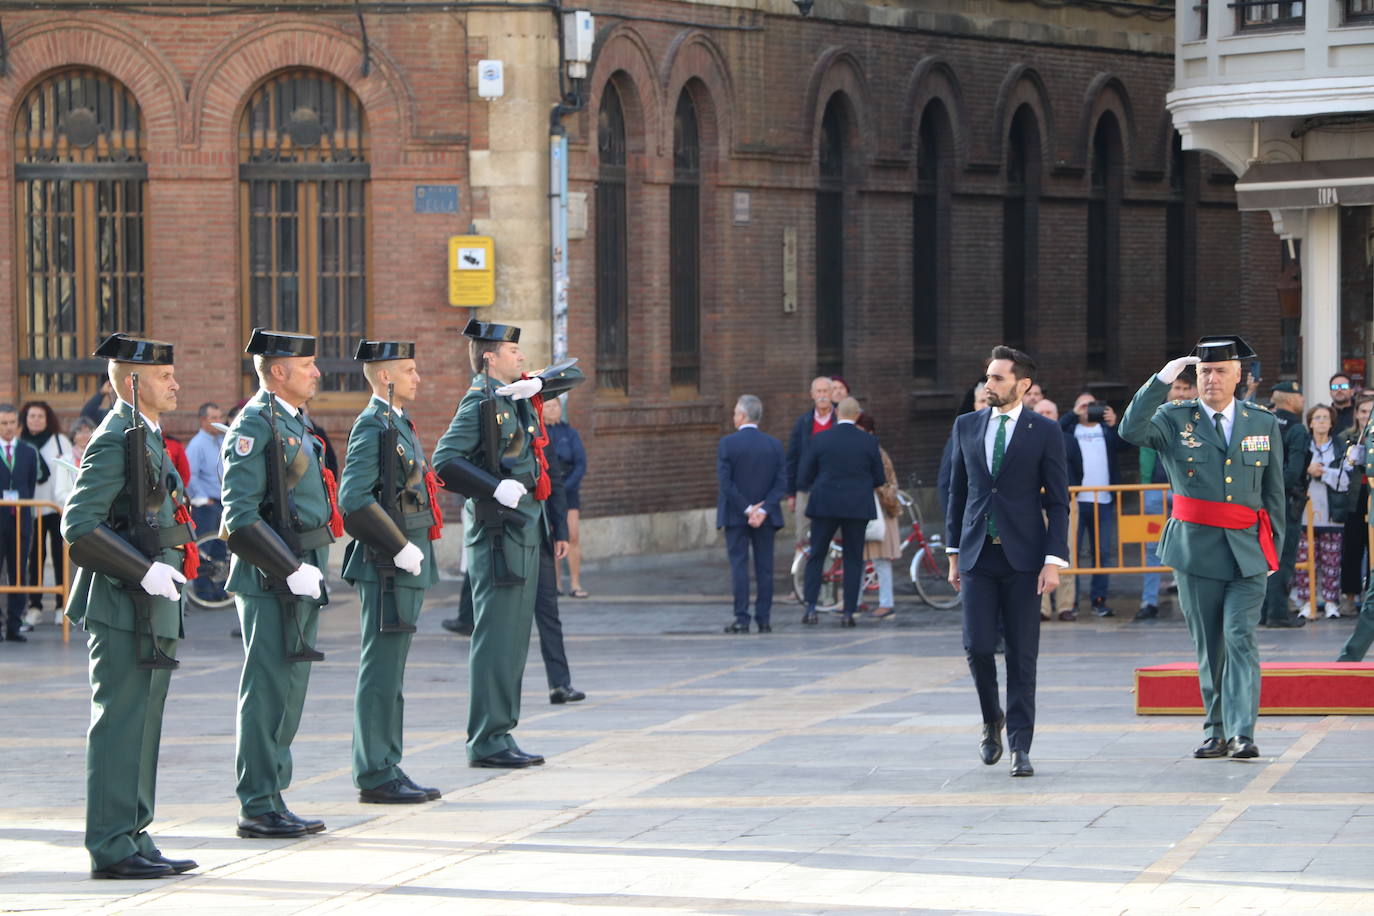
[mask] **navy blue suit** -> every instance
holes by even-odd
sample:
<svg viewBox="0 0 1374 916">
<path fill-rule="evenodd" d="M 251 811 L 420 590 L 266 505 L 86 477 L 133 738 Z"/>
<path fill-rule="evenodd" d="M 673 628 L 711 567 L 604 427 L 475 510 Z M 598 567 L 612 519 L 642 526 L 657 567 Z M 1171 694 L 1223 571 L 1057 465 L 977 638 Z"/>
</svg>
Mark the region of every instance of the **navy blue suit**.
<svg viewBox="0 0 1374 916">
<path fill-rule="evenodd" d="M 1034 730 L 1036 669 L 1040 623 L 1037 581 L 1047 556 L 1067 558 L 1068 493 L 1064 437 L 1059 425 L 1024 408 L 1016 424 L 996 479 L 990 473 L 985 442 L 993 411 L 992 407 L 958 417 L 954 424 L 951 487 L 947 515 L 949 547 L 959 551 L 957 560 L 962 582 L 964 643 L 985 723 L 994 724 L 1001 718 L 995 657 L 999 623 L 1006 640 L 1007 696 L 1006 724 L 1010 749 L 1029 752 Z M 988 537 L 988 515 L 995 517 L 998 539 Z"/>
<path fill-rule="evenodd" d="M 786 463 L 781 441 L 752 427 L 741 429 L 720 439 L 717 455 L 718 496 L 717 527 L 724 529 L 727 551 L 731 566 L 736 624 L 747 629 L 749 622 L 749 555 L 752 548 L 757 591 L 754 618 L 760 626 L 769 624 L 774 589 L 773 574 L 774 541 L 777 531 L 784 523 L 781 502 L 786 490 Z M 745 509 L 761 502 L 767 514 L 765 522 L 757 528 L 749 527 Z"/>
<path fill-rule="evenodd" d="M 33 523 L 33 508 L 21 508 L 19 523 L 16 527 L 15 508 L 0 509 L 0 569 L 8 570 L 8 584 L 17 585 L 23 582 L 32 545 Z M 3 460 L 4 446 L 0 444 L 0 490 L 15 490 L 19 499 L 32 499 L 39 476 L 39 453 L 28 443 L 18 438 L 12 440 L 13 468 Z M 27 596 L 19 592 L 7 595 L 6 636 L 18 636 Z"/>
<path fill-rule="evenodd" d="M 804 600 L 808 613 L 813 610 L 819 591 L 822 567 L 832 538 L 838 528 L 842 537 L 844 573 L 844 614 L 850 617 L 857 609 L 863 570 L 864 530 L 868 521 L 876 517 L 874 489 L 886 483 L 877 438 L 854 425 L 837 421 L 838 426 L 814 435 L 802 457 L 797 478 L 797 489 L 812 491 L 805 512 L 811 520 L 811 552 L 806 568 Z"/>
</svg>

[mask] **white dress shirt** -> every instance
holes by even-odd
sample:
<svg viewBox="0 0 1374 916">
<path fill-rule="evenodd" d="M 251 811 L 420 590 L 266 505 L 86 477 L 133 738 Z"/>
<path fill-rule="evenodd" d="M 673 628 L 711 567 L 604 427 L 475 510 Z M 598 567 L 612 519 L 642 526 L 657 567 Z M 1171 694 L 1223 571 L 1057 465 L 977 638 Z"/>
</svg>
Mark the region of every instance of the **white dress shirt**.
<svg viewBox="0 0 1374 916">
<path fill-rule="evenodd" d="M 1233 397 L 1228 405 L 1220 411 L 1222 415 L 1222 424 L 1224 443 L 1228 448 L 1232 437 L 1236 407 L 1236 401 Z M 1202 404 L 1207 422 L 1215 428 L 1214 414 L 1218 413 L 1206 404 Z"/>
</svg>

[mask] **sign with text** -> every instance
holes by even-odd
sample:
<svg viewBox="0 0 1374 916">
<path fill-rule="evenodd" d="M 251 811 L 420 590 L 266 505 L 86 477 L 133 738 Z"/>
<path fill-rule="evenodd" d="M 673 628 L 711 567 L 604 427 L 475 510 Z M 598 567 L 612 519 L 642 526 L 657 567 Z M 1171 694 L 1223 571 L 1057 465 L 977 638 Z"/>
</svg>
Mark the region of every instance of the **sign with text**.
<svg viewBox="0 0 1374 916">
<path fill-rule="evenodd" d="M 414 212 L 424 214 L 455 214 L 459 212 L 459 190 L 457 185 L 415 185 L 414 190 Z"/>
<path fill-rule="evenodd" d="M 448 247 L 449 299 L 451 306 L 464 307 L 480 307 L 493 305 L 495 299 L 494 264 L 494 240 L 488 236 L 463 235 L 450 237 Z"/>
</svg>

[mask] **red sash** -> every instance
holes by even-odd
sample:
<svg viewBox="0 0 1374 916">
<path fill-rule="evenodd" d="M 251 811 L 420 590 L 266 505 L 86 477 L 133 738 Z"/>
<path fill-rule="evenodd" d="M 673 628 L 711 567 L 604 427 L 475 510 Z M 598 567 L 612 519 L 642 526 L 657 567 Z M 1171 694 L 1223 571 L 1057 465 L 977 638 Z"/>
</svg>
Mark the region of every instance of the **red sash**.
<svg viewBox="0 0 1374 916">
<path fill-rule="evenodd" d="M 1258 524 L 1258 538 L 1270 571 L 1277 570 L 1279 566 L 1270 517 L 1265 509 L 1255 509 L 1230 503 L 1202 500 L 1175 493 L 1172 497 L 1172 518 L 1185 522 L 1232 530 L 1242 530 Z"/>
<path fill-rule="evenodd" d="M 193 541 L 181 546 L 184 552 L 181 573 L 189 580 L 197 577 L 199 565 L 199 554 L 197 544 Z M 179 524 L 189 524 L 194 533 L 194 527 L 189 509 L 184 505 L 176 505 L 174 519 Z"/>
<path fill-rule="evenodd" d="M 547 500 L 551 493 L 552 488 L 548 470 L 548 462 L 544 452 L 550 441 L 542 417 L 542 409 L 544 401 L 542 395 L 536 394 L 530 399 L 537 418 L 539 435 L 531 439 L 531 443 L 539 469 L 539 476 L 535 488 L 534 497 L 539 501 Z M 522 378 L 529 378 L 528 374 L 522 374 Z"/>
</svg>

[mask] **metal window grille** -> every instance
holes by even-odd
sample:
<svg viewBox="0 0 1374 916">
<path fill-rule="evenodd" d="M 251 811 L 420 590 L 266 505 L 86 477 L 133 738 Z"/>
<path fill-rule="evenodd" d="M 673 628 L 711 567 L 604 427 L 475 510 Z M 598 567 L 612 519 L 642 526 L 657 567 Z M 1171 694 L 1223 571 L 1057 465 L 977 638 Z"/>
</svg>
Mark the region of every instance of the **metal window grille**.
<svg viewBox="0 0 1374 916">
<path fill-rule="evenodd" d="M 366 387 L 359 367 L 350 357 L 357 340 L 366 336 L 368 307 L 367 272 L 367 185 L 370 177 L 365 119 L 360 100 L 342 81 L 320 72 L 299 70 L 282 73 L 260 86 L 249 100 L 239 127 L 239 157 L 244 335 L 255 325 L 305 333 L 318 337 L 317 362 L 322 372 L 321 391 L 361 391 Z"/>
<path fill-rule="evenodd" d="M 670 191 L 670 262 L 671 386 L 698 390 L 700 381 L 700 145 L 696 111 L 689 92 L 685 88 L 679 96 L 674 120 L 674 176 Z"/>
<path fill-rule="evenodd" d="M 913 198 L 912 293 L 913 337 L 913 376 L 924 383 L 934 384 L 937 379 L 938 330 L 942 288 L 940 264 L 941 238 L 947 227 L 942 226 L 940 200 L 948 191 L 948 170 L 939 122 L 943 115 L 943 106 L 938 102 L 931 102 L 923 114 L 918 134 L 916 193 Z"/>
<path fill-rule="evenodd" d="M 1036 301 L 1038 278 L 1038 132 L 1029 109 L 1023 107 L 1014 116 L 1008 138 L 1007 184 L 1003 207 L 1003 339 L 1008 345 L 1028 350 L 1029 316 Z"/>
<path fill-rule="evenodd" d="M 1236 11 L 1237 30 L 1264 28 L 1293 28 L 1303 26 L 1305 18 L 1305 3 L 1299 0 L 1242 0 L 1235 0 L 1227 5 Z"/>
<path fill-rule="evenodd" d="M 1174 132 L 1169 202 L 1166 211 L 1166 353 L 1183 353 L 1196 338 L 1192 331 L 1192 320 L 1195 309 L 1195 243 L 1197 212 L 1197 187 L 1195 178 L 1199 154 L 1182 150 L 1181 136 Z"/>
<path fill-rule="evenodd" d="M 144 270 L 145 232 L 143 204 L 146 175 L 144 128 L 138 103 L 126 88 L 105 73 L 76 68 L 51 75 L 32 88 L 18 106 L 14 129 L 20 353 L 19 364 L 21 396 L 43 395 L 74 403 L 96 391 L 104 372 L 104 362 L 88 357 L 96 345 L 114 331 L 141 333 L 144 328 Z"/>
<path fill-rule="evenodd" d="M 842 374 L 844 361 L 844 192 L 845 160 L 844 127 L 838 99 L 832 98 L 823 114 L 819 151 L 819 188 L 817 192 L 815 222 L 816 346 L 817 373 L 823 375 Z"/>
<path fill-rule="evenodd" d="M 603 94 L 598 120 L 598 145 L 599 167 L 596 189 L 596 218 L 597 380 L 598 388 L 628 392 L 628 229 L 626 187 L 627 163 L 624 115 L 617 89 L 608 83 Z"/>
<path fill-rule="evenodd" d="M 1113 319 L 1117 306 L 1118 288 L 1119 229 L 1121 192 L 1121 158 L 1115 120 L 1110 114 L 1101 117 L 1093 140 L 1090 196 L 1087 216 L 1088 252 L 1087 266 L 1086 365 L 1091 377 L 1099 379 L 1107 374 L 1112 363 Z"/>
</svg>

